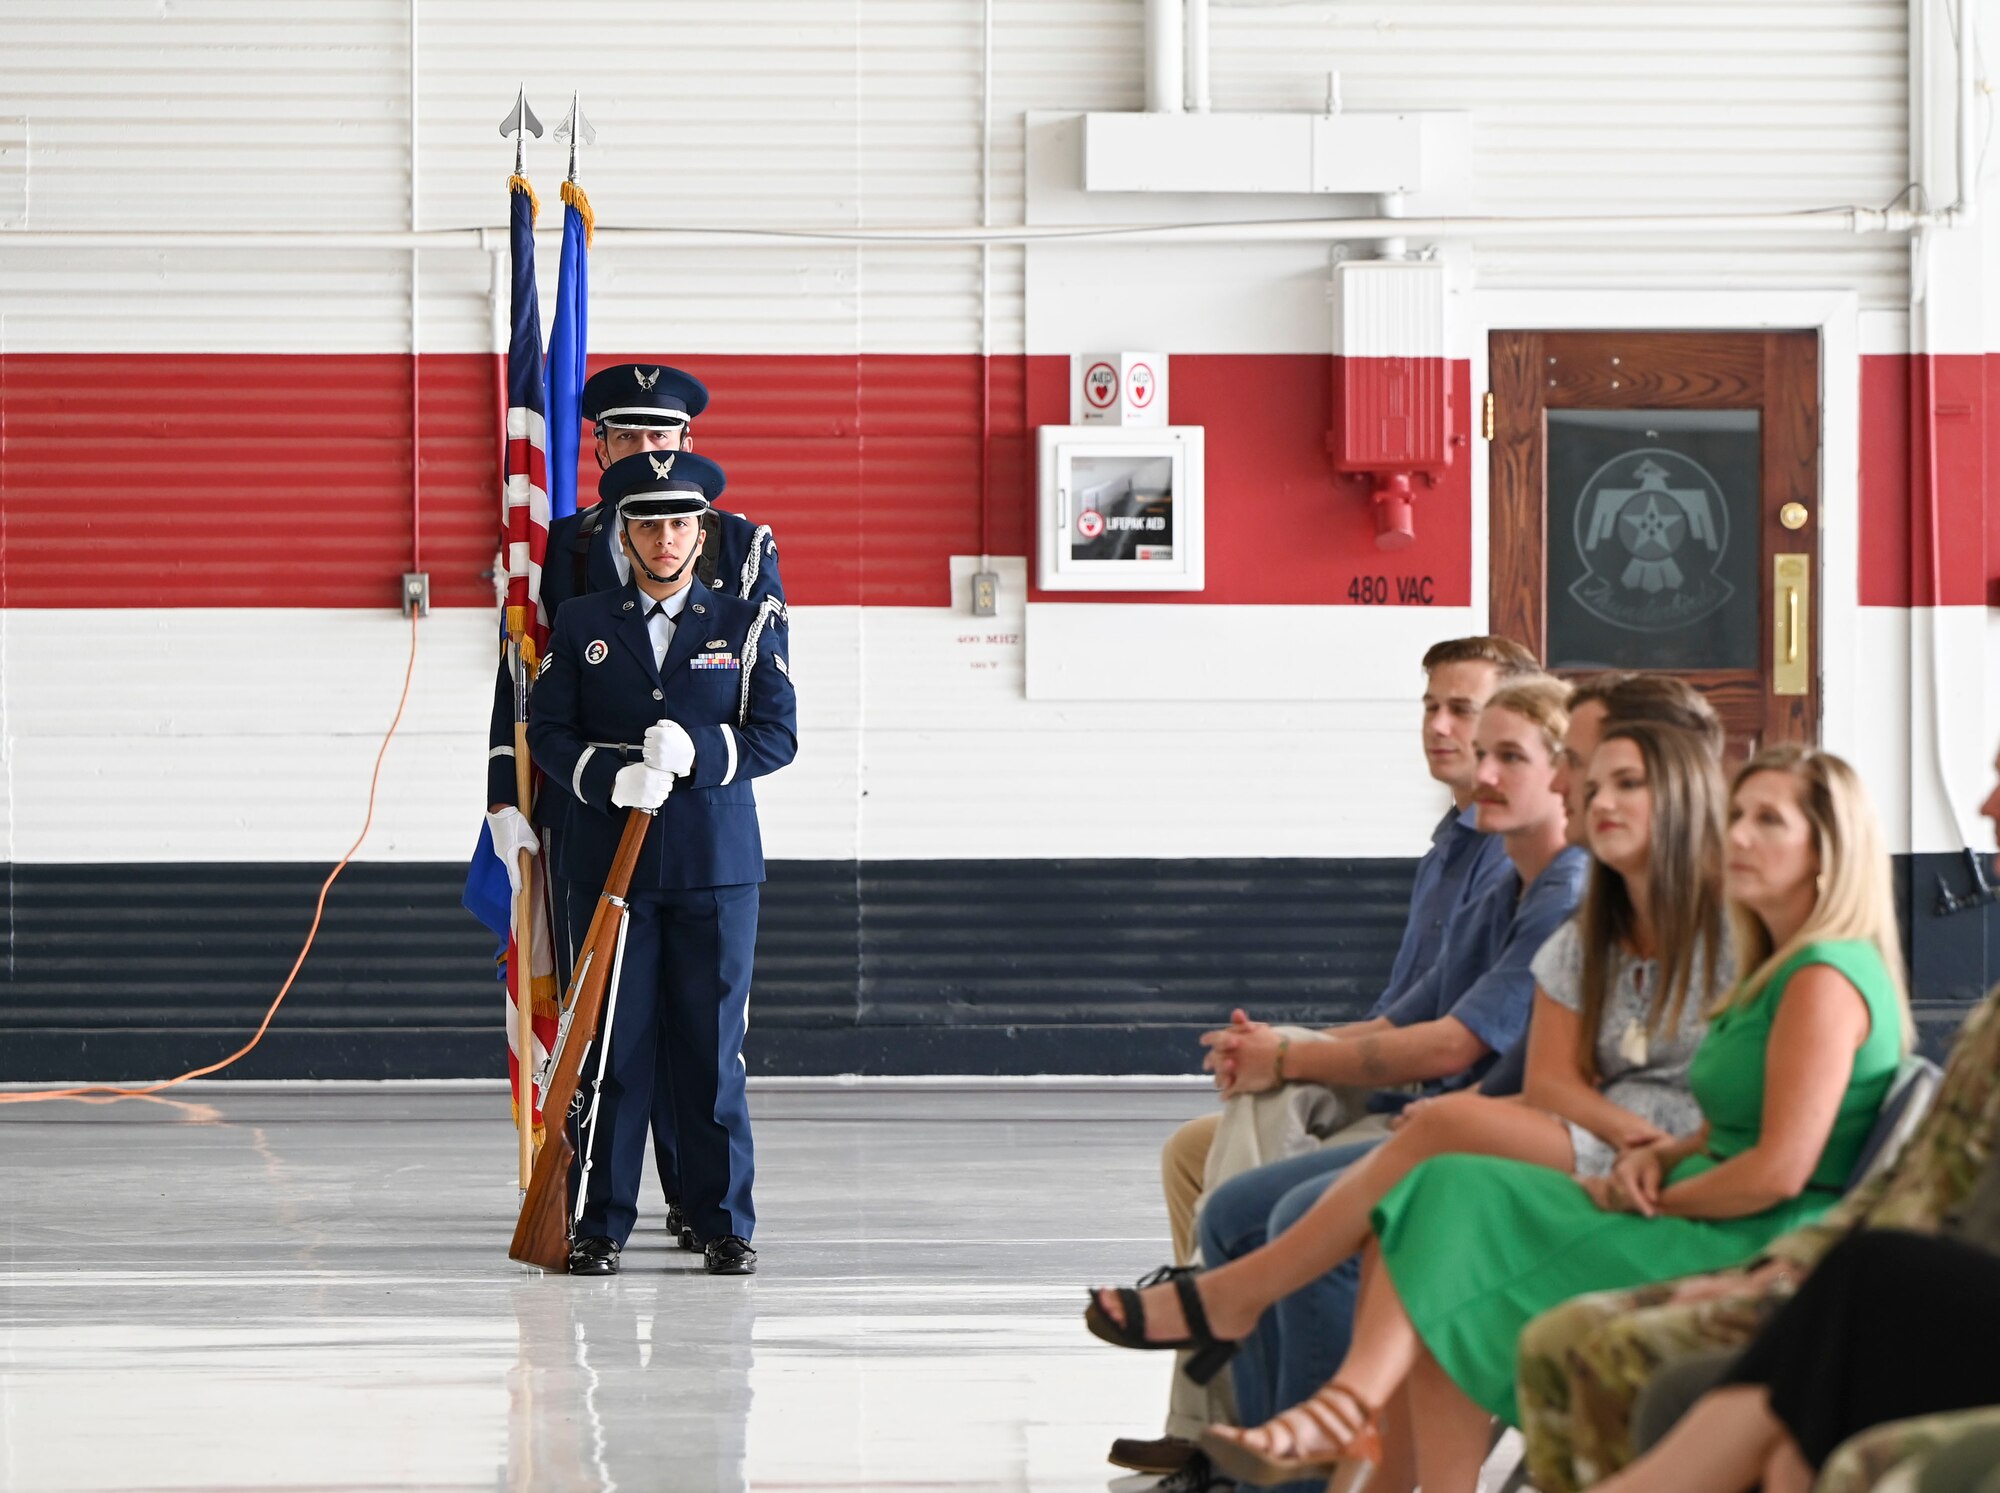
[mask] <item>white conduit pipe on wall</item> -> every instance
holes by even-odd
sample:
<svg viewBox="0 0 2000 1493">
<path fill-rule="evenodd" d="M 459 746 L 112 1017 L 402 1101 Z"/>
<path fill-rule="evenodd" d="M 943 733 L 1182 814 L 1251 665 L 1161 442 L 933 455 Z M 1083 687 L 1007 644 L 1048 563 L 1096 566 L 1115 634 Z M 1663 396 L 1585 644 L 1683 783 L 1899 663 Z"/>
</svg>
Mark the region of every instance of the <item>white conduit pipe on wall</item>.
<svg viewBox="0 0 2000 1493">
<path fill-rule="evenodd" d="M 1182 0 L 1145 0 L 1144 24 L 1145 78 L 1145 108 L 1148 113 L 1182 113 L 1186 81 L 1183 56 L 1185 22 Z"/>
<path fill-rule="evenodd" d="M 1209 0 L 1184 0 L 1186 21 L 1186 83 L 1187 107 L 1190 112 L 1206 113 L 1211 111 L 1209 31 Z"/>
<path fill-rule="evenodd" d="M 597 243 L 642 248 L 821 246 L 1027 245 L 1045 242 L 1128 244 L 1326 243 L 1394 238 L 1489 239 L 1576 236 L 1611 238 L 1669 235 L 1763 235 L 1848 236 L 1950 228 L 1964 216 L 1959 206 L 1928 212 L 1851 206 L 1765 214 L 1324 218 L 1189 224 L 878 228 L 665 228 L 597 226 Z M 0 229 L 0 256 L 11 246 L 40 249 L 368 250 L 471 249 L 505 252 L 508 236 L 504 226 L 404 231 L 82 230 Z M 560 242 L 559 226 L 539 232 L 550 243 Z"/>
<path fill-rule="evenodd" d="M 1959 220 L 1970 220 L 1976 213 L 1977 180 L 1979 155 L 1976 139 L 1977 50 L 1976 33 L 1978 0 L 1959 0 L 1957 38 L 1957 79 L 1958 85 L 1956 159 L 1957 200 L 1952 207 Z"/>
</svg>

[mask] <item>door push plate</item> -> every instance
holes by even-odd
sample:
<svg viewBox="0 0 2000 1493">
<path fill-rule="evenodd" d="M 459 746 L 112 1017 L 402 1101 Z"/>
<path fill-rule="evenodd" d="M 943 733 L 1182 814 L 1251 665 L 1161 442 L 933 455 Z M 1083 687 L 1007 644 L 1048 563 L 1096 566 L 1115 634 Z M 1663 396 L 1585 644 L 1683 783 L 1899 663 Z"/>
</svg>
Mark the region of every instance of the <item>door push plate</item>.
<svg viewBox="0 0 2000 1493">
<path fill-rule="evenodd" d="M 1780 696 L 1802 696 L 1810 693 L 1811 672 L 1810 649 L 1811 620 L 1810 597 L 1810 557 L 1803 554 L 1781 554 L 1774 556 L 1774 613 L 1771 693 Z"/>
</svg>

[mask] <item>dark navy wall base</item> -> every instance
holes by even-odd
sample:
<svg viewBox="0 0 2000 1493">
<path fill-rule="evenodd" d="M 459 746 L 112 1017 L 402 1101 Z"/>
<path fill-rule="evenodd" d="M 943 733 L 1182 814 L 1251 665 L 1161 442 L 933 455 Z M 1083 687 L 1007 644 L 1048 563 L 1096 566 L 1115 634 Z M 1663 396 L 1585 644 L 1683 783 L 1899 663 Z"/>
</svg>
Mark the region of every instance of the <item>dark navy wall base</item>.
<svg viewBox="0 0 2000 1493">
<path fill-rule="evenodd" d="M 1962 1004 L 1975 1001 L 2000 978 L 2000 899 L 1976 901 L 1975 864 L 1964 852 L 1950 854 L 1926 854 L 1896 857 L 1898 909 L 1904 932 L 1912 986 L 1920 1001 Z M 1988 884 L 1995 880 L 1990 856 L 1982 856 L 1978 872 Z M 1947 911 L 1946 899 L 1958 906 Z"/>
<path fill-rule="evenodd" d="M 1267 1019 L 1326 1023 L 1358 1017 L 1372 1001 L 1395 952 L 1414 863 L 1402 860 L 1215 859 L 1162 861 L 774 862 L 766 889 L 746 1057 L 753 1074 L 1128 1074 L 1196 1071 L 1196 1036 L 1238 1004 Z M 296 955 L 324 867 L 196 864 L 167 866 L 0 866 L 0 1081 L 127 1080 L 171 1075 L 218 1059 L 246 1041 Z M 459 865 L 366 863 L 351 867 L 332 891 L 318 945 L 262 1045 L 223 1076 L 250 1078 L 457 1078 L 504 1074 L 503 994 L 493 974 L 491 937 L 458 907 Z M 2000 975 L 2000 907 L 1935 916 L 1935 875 L 1965 880 L 1963 857 L 1902 857 L 1898 864 L 1926 1049 L 1940 1052 L 1970 1001 Z"/>
</svg>

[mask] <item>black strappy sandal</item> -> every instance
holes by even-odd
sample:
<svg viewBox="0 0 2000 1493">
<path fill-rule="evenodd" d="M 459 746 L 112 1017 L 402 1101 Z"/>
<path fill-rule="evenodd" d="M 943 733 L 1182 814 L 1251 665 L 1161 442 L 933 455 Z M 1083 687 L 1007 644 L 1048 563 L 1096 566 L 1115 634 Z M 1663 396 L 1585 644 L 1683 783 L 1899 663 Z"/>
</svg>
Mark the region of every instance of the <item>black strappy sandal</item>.
<svg viewBox="0 0 2000 1493">
<path fill-rule="evenodd" d="M 1239 1347 L 1238 1341 L 1217 1339 L 1210 1326 L 1194 1279 L 1202 1272 L 1190 1266 L 1163 1266 L 1141 1278 L 1134 1287 L 1114 1288 L 1127 1320 L 1122 1324 L 1104 1311 L 1094 1290 L 1083 1317 L 1091 1334 L 1118 1347 L 1139 1350 L 1193 1350 L 1183 1370 L 1193 1382 L 1206 1386 L 1232 1358 Z M 1150 1340 L 1145 1335 L 1145 1314 L 1140 1291 L 1165 1283 L 1173 1284 L 1190 1331 L 1188 1336 L 1170 1340 Z"/>
</svg>

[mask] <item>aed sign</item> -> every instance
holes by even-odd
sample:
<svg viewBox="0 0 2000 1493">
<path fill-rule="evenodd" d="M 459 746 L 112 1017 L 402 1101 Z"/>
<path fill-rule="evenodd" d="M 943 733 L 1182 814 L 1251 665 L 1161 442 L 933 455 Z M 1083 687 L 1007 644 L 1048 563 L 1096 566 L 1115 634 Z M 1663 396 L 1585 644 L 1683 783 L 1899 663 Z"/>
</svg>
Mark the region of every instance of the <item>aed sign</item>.
<svg viewBox="0 0 2000 1493">
<path fill-rule="evenodd" d="M 1071 424 L 1159 429 L 1168 423 L 1167 357 L 1157 353 L 1073 354 L 1072 358 Z"/>
</svg>

